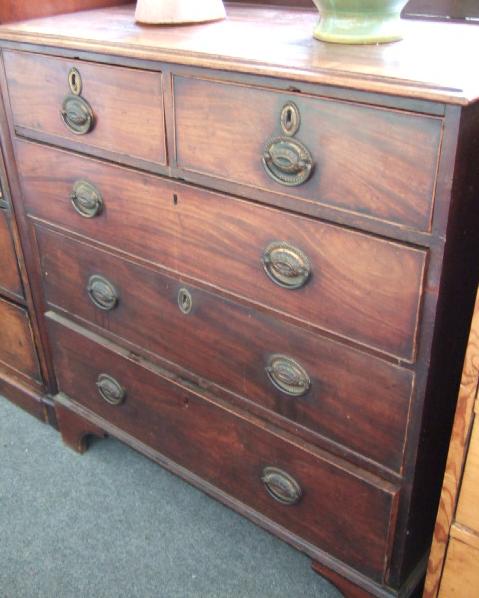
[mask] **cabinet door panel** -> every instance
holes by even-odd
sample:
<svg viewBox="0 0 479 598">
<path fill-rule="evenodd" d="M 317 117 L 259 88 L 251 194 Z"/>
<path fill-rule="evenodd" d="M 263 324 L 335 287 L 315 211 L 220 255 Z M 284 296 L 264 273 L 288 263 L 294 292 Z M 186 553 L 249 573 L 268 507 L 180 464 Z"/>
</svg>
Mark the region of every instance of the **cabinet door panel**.
<svg viewBox="0 0 479 598">
<path fill-rule="evenodd" d="M 0 209 L 0 291 L 5 290 L 19 297 L 23 297 L 23 291 L 21 281 L 19 274 L 16 256 L 12 238 L 11 236 L 7 214 L 3 209 Z"/>
<path fill-rule="evenodd" d="M 0 299 L 0 363 L 29 379 L 41 382 L 41 376 L 29 316 L 26 310 L 6 300 Z"/>
</svg>

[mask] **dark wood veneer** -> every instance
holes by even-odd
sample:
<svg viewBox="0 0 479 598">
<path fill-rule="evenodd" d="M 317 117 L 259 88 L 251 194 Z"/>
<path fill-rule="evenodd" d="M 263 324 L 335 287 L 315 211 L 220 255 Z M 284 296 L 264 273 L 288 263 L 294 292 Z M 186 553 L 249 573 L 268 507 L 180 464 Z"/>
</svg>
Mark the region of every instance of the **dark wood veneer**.
<svg viewBox="0 0 479 598">
<path fill-rule="evenodd" d="M 438 155 L 442 130 L 441 119 L 320 98 L 309 97 L 305 94 L 277 93 L 252 87 L 190 77 L 173 78 L 176 162 L 180 171 L 189 171 L 295 198 L 299 209 L 302 203 L 315 202 L 422 231 L 429 231 L 431 223 Z M 311 151 L 314 164 L 312 178 L 302 185 L 290 188 L 271 180 L 264 171 L 261 161 L 267 142 L 273 137 L 281 135 L 280 116 L 282 108 L 292 100 L 298 108 L 302 122 L 295 137 Z"/>
<path fill-rule="evenodd" d="M 397 472 L 401 470 L 413 377 L 413 373 L 279 321 L 272 316 L 232 302 L 175 278 L 158 273 L 46 229 L 38 228 L 37 235 L 40 251 L 45 292 L 48 305 L 101 327 L 106 335 L 110 333 L 134 343 L 140 353 L 146 349 L 193 372 L 206 381 L 212 381 L 294 422 L 355 450 Z M 303 397 L 289 397 L 274 388 L 265 371 L 269 355 L 280 353 L 292 357 L 305 367 L 311 379 L 311 390 Z M 86 290 L 90 276 L 98 272 L 108 279 L 118 291 L 119 299 L 117 307 L 106 313 L 95 307 L 88 297 Z M 193 307 L 187 316 L 178 308 L 178 291 L 185 286 L 191 294 Z"/>
<path fill-rule="evenodd" d="M 307 447 L 287 441 L 271 427 L 267 428 L 250 418 L 242 417 L 216 405 L 188 389 L 165 379 L 126 358 L 119 352 L 110 350 L 96 337 L 82 333 L 54 315 L 47 314 L 54 346 L 56 367 L 60 386 L 67 395 L 74 398 L 101 417 L 140 440 L 144 439 L 145 425 L 149 428 L 148 445 L 185 468 L 193 471 L 207 481 L 322 549 L 326 549 L 376 579 L 381 581 L 387 557 L 389 534 L 394 523 L 396 488 L 371 476 L 365 479 L 360 471 L 349 471 L 343 463 L 337 463 L 331 458 L 313 452 Z M 278 504 L 266 491 L 260 479 L 265 466 L 273 466 L 284 469 L 298 481 L 303 490 L 303 497 L 297 505 L 289 506 Z M 97 393 L 96 384 L 98 375 L 105 371 L 124 385 L 127 395 L 122 405 L 115 407 L 106 403 Z M 354 515 L 350 509 L 351 497 L 355 497 Z M 93 368 L 89 357 L 94 353 L 96 364 Z"/>
<path fill-rule="evenodd" d="M 223 195 L 71 155 L 64 152 L 18 141 L 16 146 L 26 209 L 31 214 L 111 246 L 125 250 L 167 268 L 274 310 L 300 323 L 317 327 L 406 360 L 414 361 L 416 332 L 426 257 L 425 251 L 351 231 Z M 262 264 L 263 251 L 274 241 L 287 241 L 305 253 L 311 262 L 312 278 L 303 288 L 292 291 L 278 287 L 266 276 Z M 87 178 L 103 195 L 104 211 L 94 219 L 81 218 L 70 204 L 70 194 L 75 180 Z M 56 164 L 55 173 L 48 171 L 48 163 Z"/>
<path fill-rule="evenodd" d="M 129 158 L 166 165 L 166 156 L 161 73 L 122 68 L 113 69 L 97 64 L 12 52 L 3 52 L 7 82 L 15 127 L 44 134 L 62 144 L 63 139 L 87 151 L 89 147 L 102 151 L 107 151 Z M 60 112 L 65 97 L 71 93 L 68 83 L 68 72 L 73 67 L 77 68 L 82 81 L 81 97 L 88 101 L 94 113 L 94 127 L 88 135 L 83 136 L 70 132 L 62 120 Z M 136 107 L 135 111 L 128 110 L 131 105 Z"/>
<path fill-rule="evenodd" d="M 41 376 L 32 333 L 29 317 L 27 311 L 23 308 L 0 298 L 0 362 L 28 379 L 41 383 Z"/>
<path fill-rule="evenodd" d="M 47 339 L 41 314 L 48 308 L 54 346 L 60 392 L 55 402 L 66 441 L 81 449 L 84 434 L 112 433 L 303 550 L 347 596 L 408 597 L 418 594 L 430 539 L 470 314 L 478 278 L 478 173 L 470 166 L 479 157 L 479 81 L 474 57 L 479 50 L 477 27 L 407 21 L 405 41 L 383 46 L 350 47 L 322 44 L 311 39 L 316 11 L 269 6 L 229 5 L 227 21 L 194 27 L 146 28 L 133 24 L 131 7 L 86 12 L 0 28 L 10 83 L 0 74 L 22 184 L 16 182 L 15 159 L 8 145 L 8 170 L 30 278 L 42 339 Z M 112 140 L 108 149 L 90 138 L 74 139 L 56 129 L 66 65 L 73 64 L 95 73 L 109 71 L 111 85 L 96 92 L 112 96 L 123 72 L 159 84 L 162 153 L 139 158 L 131 123 L 137 96 L 127 88 L 124 105 L 128 116 L 120 121 L 119 141 L 129 140 L 119 152 Z M 271 450 L 294 467 L 297 454 L 310 454 L 308 469 L 323 479 L 323 462 L 339 470 L 321 527 L 308 511 L 300 525 L 294 518 L 275 521 L 240 487 L 223 468 L 224 459 L 245 453 L 247 464 Z M 286 99 L 299 103 L 304 120 L 296 137 L 311 147 L 318 162 L 315 177 L 303 189 L 281 190 L 263 174 L 260 158 L 267 136 L 278 133 L 279 111 Z M 301 357 L 315 377 L 326 364 L 328 385 L 320 411 L 293 409 L 274 391 L 268 392 L 259 366 L 269 341 Z M 265 245 L 281 237 L 313 258 L 313 279 L 300 291 L 284 291 L 266 278 L 259 258 Z M 63 84 L 56 101 L 41 100 L 41 126 L 31 121 L 19 95 L 23 84 L 32 98 L 36 90 L 16 72 L 21 63 L 34 79 L 37 60 Z M 113 410 L 97 400 L 90 352 L 133 385 L 135 402 Z M 74 289 L 100 265 L 122 292 L 117 312 L 99 315 Z M 106 203 L 101 217 L 86 221 L 74 212 L 68 196 L 78 177 L 97 183 Z M 180 284 L 191 292 L 195 309 L 181 319 L 175 302 Z M 350 496 L 340 520 L 334 504 L 346 488 Z M 344 481 L 351 475 L 372 490 L 366 494 Z M 226 439 L 223 423 L 234 439 L 240 429 L 248 446 Z M 98 98 L 96 115 L 101 123 L 104 96 Z M 348 434 L 348 413 L 357 427 Z M 366 503 L 356 509 L 355 494 Z M 215 365 L 214 349 L 222 351 Z M 363 393 L 371 396 L 361 407 Z M 370 519 L 371 506 L 379 517 Z"/>
<path fill-rule="evenodd" d="M 0 292 L 11 294 L 15 297 L 23 299 L 23 286 L 21 280 L 14 246 L 9 224 L 9 219 L 6 210 L 0 208 L 0 258 L 1 262 L 0 277 Z"/>
</svg>

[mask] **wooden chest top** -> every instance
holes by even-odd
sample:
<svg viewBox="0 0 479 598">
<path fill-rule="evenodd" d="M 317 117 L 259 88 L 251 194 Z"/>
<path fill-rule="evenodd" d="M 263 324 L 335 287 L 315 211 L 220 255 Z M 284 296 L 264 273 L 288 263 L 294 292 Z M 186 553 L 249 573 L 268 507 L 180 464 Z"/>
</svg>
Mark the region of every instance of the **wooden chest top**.
<svg viewBox="0 0 479 598">
<path fill-rule="evenodd" d="M 376 46 L 346 46 L 323 43 L 313 39 L 312 32 L 318 13 L 309 9 L 226 4 L 228 19 L 220 22 L 184 27 L 146 27 L 134 23 L 134 5 L 93 10 L 5 25 L 0 28 L 2 40 L 81 50 L 106 54 L 286 78 L 365 91 L 378 92 L 421 99 L 465 105 L 479 99 L 479 75 L 476 62 L 479 51 L 478 26 L 447 23 L 404 22 L 405 36 L 401 42 Z"/>
</svg>

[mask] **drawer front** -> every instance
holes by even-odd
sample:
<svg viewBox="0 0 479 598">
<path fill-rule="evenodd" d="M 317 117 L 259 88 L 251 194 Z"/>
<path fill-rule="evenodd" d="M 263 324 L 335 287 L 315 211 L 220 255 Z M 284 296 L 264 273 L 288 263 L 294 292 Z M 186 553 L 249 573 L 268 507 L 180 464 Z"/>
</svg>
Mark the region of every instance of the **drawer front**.
<svg viewBox="0 0 479 598">
<path fill-rule="evenodd" d="M 18 268 L 16 256 L 6 211 L 0 208 L 0 291 L 3 289 L 19 297 L 23 297 L 23 290 Z"/>
<path fill-rule="evenodd" d="M 330 100 L 258 89 L 238 85 L 177 76 L 174 80 L 176 158 L 179 168 L 278 194 L 297 197 L 299 211 L 302 204 L 312 202 L 419 230 L 429 230 L 431 222 L 437 165 L 443 125 L 440 119 Z M 281 172 L 281 160 L 287 160 L 284 168 L 294 172 L 298 158 L 312 161 L 313 167 L 307 175 L 300 169 L 292 174 Z M 297 117 L 288 106 L 292 101 L 299 112 Z M 298 142 L 310 153 L 309 159 L 304 156 Z M 305 182 L 292 186 L 297 178 L 301 179 L 309 175 Z M 290 135 L 299 126 L 297 133 Z"/>
<path fill-rule="evenodd" d="M 241 200 L 179 184 L 28 143 L 22 142 L 18 144 L 18 159 L 26 206 L 29 213 L 99 241 L 160 264 L 171 270 L 222 289 L 274 310 L 297 321 L 329 331 L 408 360 L 413 360 L 426 254 L 420 250 Z M 74 210 L 70 198 L 75 182 L 86 178 L 102 195 L 103 208 L 95 218 L 83 218 Z M 47 178 L 43 175 L 54 162 L 56 171 Z"/>
<path fill-rule="evenodd" d="M 388 552 L 388 538 L 394 514 L 395 488 L 358 470 L 348 471 L 342 462 L 335 463 L 325 454 L 313 453 L 265 428 L 257 422 L 234 414 L 178 384 L 154 374 L 151 366 L 142 367 L 120 355 L 120 350 L 111 345 L 97 344 L 82 334 L 80 328 L 68 329 L 53 315 L 49 326 L 54 347 L 56 370 L 60 390 L 118 427 L 139 439 L 181 465 L 300 537 L 375 578 L 381 580 Z M 267 467 L 282 469 L 295 480 L 301 490 L 301 499 L 297 486 L 289 480 L 283 487 L 285 498 L 296 504 L 281 504 L 267 492 L 261 479 Z M 100 390 L 108 400 L 122 401 L 115 406 L 100 395 Z"/>
<path fill-rule="evenodd" d="M 472 433 L 464 472 L 456 515 L 457 522 L 465 526 L 479 534 L 479 420 L 477 414 Z M 476 406 L 476 415 L 478 411 Z"/>
<path fill-rule="evenodd" d="M 3 364 L 20 374 L 30 379 L 41 382 L 41 376 L 32 331 L 28 314 L 26 310 L 10 302 L 0 298 L 0 364 Z"/>
<path fill-rule="evenodd" d="M 47 303 L 54 309 L 59 307 L 172 362 L 275 413 L 397 471 L 401 468 L 413 376 L 410 372 L 277 320 L 265 314 L 112 255 L 43 228 L 37 229 Z M 95 305 L 87 291 L 91 277 L 99 274 L 112 285 L 117 300 L 105 310 L 103 305 Z"/>
<path fill-rule="evenodd" d="M 131 161 L 135 159 L 166 165 L 165 133 L 161 73 L 143 71 L 119 67 L 105 66 L 86 62 L 6 51 L 4 55 L 6 74 L 15 128 L 18 133 L 88 152 L 99 154 L 103 151 L 115 153 L 115 159 Z M 70 80 L 74 75 L 73 88 L 81 82 L 81 92 L 76 96 L 70 87 Z M 76 74 L 69 76 L 72 68 L 78 69 Z M 67 116 L 62 117 L 62 108 Z M 89 106 L 92 116 L 87 114 Z M 72 131 L 71 124 L 78 129 Z M 65 124 L 64 117 L 69 124 Z"/>
</svg>

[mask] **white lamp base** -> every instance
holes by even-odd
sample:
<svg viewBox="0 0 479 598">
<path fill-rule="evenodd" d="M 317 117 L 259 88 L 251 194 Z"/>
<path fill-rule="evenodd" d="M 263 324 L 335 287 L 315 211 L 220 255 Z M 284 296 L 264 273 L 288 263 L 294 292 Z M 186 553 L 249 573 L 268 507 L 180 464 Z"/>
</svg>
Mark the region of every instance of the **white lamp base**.
<svg viewBox="0 0 479 598">
<path fill-rule="evenodd" d="M 135 19 L 137 22 L 150 24 L 163 24 L 186 23 L 204 22 L 222 19 L 226 17 L 225 9 L 222 0 L 137 0 Z"/>
</svg>

